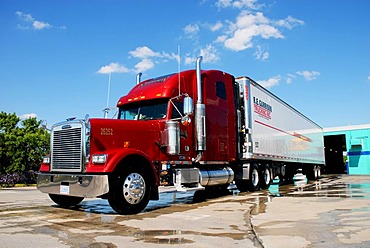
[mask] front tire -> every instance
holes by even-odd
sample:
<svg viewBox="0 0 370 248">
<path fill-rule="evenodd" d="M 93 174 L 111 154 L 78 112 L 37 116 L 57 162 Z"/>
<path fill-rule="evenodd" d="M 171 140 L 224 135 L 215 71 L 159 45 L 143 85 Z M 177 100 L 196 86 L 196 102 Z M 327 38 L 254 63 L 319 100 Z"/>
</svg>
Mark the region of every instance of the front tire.
<svg viewBox="0 0 370 248">
<path fill-rule="evenodd" d="M 67 208 L 75 206 L 79 204 L 84 198 L 82 197 L 71 196 L 65 195 L 49 194 L 50 199 L 60 206 L 64 208 Z"/>
<path fill-rule="evenodd" d="M 126 168 L 120 176 L 112 177 L 111 190 L 108 199 L 110 205 L 117 213 L 125 215 L 138 213 L 145 209 L 148 203 L 151 189 L 147 175 L 141 169 Z"/>
</svg>

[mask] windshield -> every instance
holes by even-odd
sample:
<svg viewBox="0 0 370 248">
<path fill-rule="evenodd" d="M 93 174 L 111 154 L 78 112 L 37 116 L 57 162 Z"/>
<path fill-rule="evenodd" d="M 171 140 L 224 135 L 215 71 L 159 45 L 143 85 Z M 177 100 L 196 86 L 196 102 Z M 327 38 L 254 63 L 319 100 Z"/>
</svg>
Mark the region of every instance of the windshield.
<svg viewBox="0 0 370 248">
<path fill-rule="evenodd" d="M 122 106 L 119 111 L 119 115 L 118 118 L 124 120 L 155 120 L 162 119 L 166 118 L 167 114 L 168 101 L 164 102 L 150 102 L 145 104 L 141 103 L 127 106 Z"/>
</svg>

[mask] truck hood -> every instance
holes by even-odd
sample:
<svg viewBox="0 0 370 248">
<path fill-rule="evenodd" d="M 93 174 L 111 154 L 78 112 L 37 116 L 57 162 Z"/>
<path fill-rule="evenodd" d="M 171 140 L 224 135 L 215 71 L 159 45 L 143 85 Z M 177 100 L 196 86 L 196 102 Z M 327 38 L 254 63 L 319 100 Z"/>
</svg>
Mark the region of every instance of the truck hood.
<svg viewBox="0 0 370 248">
<path fill-rule="evenodd" d="M 90 119 L 91 128 L 90 143 L 90 154 L 99 153 L 110 153 L 127 148 L 136 149 L 141 151 L 154 160 L 160 156 L 160 148 L 158 144 L 160 143 L 160 132 L 163 128 L 165 124 L 156 120 L 140 120 L 142 121 L 134 120 L 100 119 Z"/>
</svg>

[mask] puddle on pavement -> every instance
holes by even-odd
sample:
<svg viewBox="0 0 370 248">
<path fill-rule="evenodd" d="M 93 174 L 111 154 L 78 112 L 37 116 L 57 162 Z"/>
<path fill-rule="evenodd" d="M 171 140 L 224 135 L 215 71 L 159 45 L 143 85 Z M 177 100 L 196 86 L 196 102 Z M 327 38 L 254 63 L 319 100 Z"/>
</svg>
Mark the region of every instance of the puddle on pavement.
<svg viewBox="0 0 370 248">
<path fill-rule="evenodd" d="M 350 198 L 370 198 L 370 181 L 366 181 L 366 180 L 361 183 L 342 182 L 340 181 L 341 177 L 340 174 L 336 176 L 327 176 L 320 180 L 312 182 L 299 181 L 295 181 L 294 185 L 295 189 L 289 192 L 283 189 L 275 189 L 274 192 L 279 191 L 278 194 L 282 194 L 286 196 L 301 197 L 327 197 Z M 276 197 L 280 195 L 275 194 Z"/>
<path fill-rule="evenodd" d="M 187 244 L 192 243 L 195 241 L 189 239 L 183 238 L 178 236 L 189 234 L 193 234 L 191 232 L 187 232 L 175 230 L 146 230 L 135 234 L 135 239 L 143 241 L 147 243 L 166 244 Z"/>
</svg>

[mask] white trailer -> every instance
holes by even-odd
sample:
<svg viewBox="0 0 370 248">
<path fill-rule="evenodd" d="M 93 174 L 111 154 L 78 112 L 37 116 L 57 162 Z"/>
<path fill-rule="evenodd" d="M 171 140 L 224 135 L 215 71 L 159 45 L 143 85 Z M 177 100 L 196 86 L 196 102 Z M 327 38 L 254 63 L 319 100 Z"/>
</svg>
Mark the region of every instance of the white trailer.
<svg viewBox="0 0 370 248">
<path fill-rule="evenodd" d="M 236 79 L 239 87 L 239 100 L 237 113 L 238 117 L 239 141 L 239 159 L 245 161 L 243 168 L 242 179 L 251 181 L 247 190 L 258 190 L 259 186 L 263 188 L 268 186 L 272 178 L 279 176 L 281 180 L 291 180 L 298 170 L 302 170 L 302 173 L 306 174 L 309 179 L 315 179 L 319 177 L 321 168 L 325 163 L 324 153 L 323 132 L 322 128 L 292 107 L 248 77 L 240 77 Z M 246 184 L 239 181 L 239 188 Z M 258 175 L 263 178 L 256 179 Z M 260 181 L 261 185 L 255 185 L 259 183 Z"/>
</svg>

